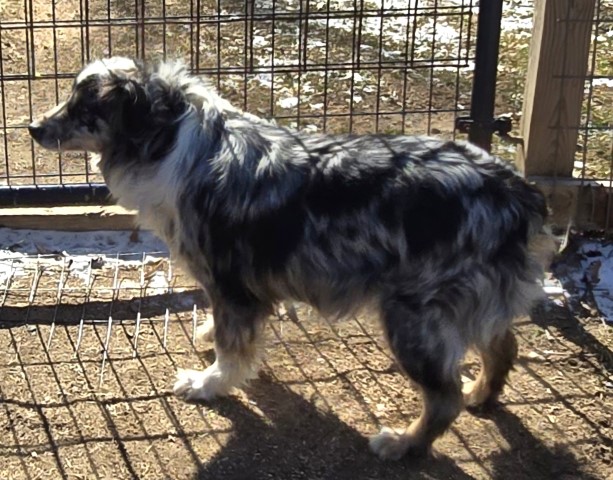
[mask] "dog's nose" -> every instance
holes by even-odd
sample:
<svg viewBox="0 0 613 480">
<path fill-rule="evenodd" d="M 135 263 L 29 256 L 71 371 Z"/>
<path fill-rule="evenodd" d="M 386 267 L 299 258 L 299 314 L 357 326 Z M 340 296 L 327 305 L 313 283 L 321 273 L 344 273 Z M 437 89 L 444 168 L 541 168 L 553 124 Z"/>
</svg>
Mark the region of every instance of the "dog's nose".
<svg viewBox="0 0 613 480">
<path fill-rule="evenodd" d="M 33 122 L 28 126 L 28 130 L 31 136 L 36 139 L 40 137 L 42 130 L 41 124 L 37 122 Z"/>
</svg>

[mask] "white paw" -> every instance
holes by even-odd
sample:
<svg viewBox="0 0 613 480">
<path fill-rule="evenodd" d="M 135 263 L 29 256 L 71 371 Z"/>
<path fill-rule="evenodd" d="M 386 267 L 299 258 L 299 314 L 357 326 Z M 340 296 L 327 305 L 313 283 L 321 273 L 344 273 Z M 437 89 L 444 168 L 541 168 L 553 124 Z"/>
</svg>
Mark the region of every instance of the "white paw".
<svg viewBox="0 0 613 480">
<path fill-rule="evenodd" d="M 177 374 L 177 380 L 173 388 L 174 394 L 187 400 L 202 400 L 209 401 L 217 397 L 227 395 L 231 389 L 231 385 L 228 385 L 225 377 L 219 369 L 216 362 L 203 371 L 193 370 L 186 370 L 180 369 Z"/>
<path fill-rule="evenodd" d="M 462 389 L 464 400 L 464 405 L 467 407 L 477 407 L 483 404 L 488 398 L 490 394 L 490 390 L 481 382 L 477 381 L 469 381 L 463 385 Z"/>
<path fill-rule="evenodd" d="M 387 427 L 383 427 L 379 434 L 372 436 L 369 441 L 370 449 L 383 460 L 398 460 L 406 454 L 410 445 L 409 437 L 405 434 L 401 434 Z"/>
<path fill-rule="evenodd" d="M 195 334 L 196 340 L 203 342 L 210 342 L 214 341 L 214 334 L 215 332 L 213 315 L 207 314 L 203 322 L 197 326 Z"/>
<path fill-rule="evenodd" d="M 477 399 L 475 397 L 476 390 L 475 388 L 477 381 L 467 381 L 462 386 L 462 391 L 464 399 L 465 405 L 469 406 L 475 404 Z"/>
</svg>

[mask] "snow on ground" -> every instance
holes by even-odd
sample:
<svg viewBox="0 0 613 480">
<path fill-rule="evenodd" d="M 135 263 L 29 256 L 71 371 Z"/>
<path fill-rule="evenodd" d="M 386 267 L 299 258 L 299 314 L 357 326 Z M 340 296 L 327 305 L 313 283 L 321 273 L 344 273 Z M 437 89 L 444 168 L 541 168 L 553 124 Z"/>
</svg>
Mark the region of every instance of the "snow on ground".
<svg viewBox="0 0 613 480">
<path fill-rule="evenodd" d="M 563 289 L 567 297 L 577 303 L 593 300 L 600 316 L 607 322 L 613 324 L 613 242 L 594 240 L 588 240 L 581 242 L 575 253 L 554 267 L 558 287 Z"/>
<path fill-rule="evenodd" d="M 136 239 L 132 237 L 133 231 L 106 231 L 74 232 L 39 230 L 18 230 L 6 228 L 0 228 L 0 257 L 10 256 L 15 254 L 38 255 L 60 254 L 65 251 L 68 255 L 84 255 L 93 254 L 114 255 L 121 254 L 124 259 L 127 254 L 140 254 L 144 252 L 160 252 L 166 255 L 167 249 L 163 242 L 148 231 L 139 231 Z"/>
<path fill-rule="evenodd" d="M 532 27 L 533 20 L 534 4 L 532 0 L 526 0 L 520 1 L 516 0 L 512 2 L 505 2 L 502 21 L 501 19 L 501 31 L 512 31 L 521 34 L 528 35 Z"/>
<path fill-rule="evenodd" d="M 168 256 L 168 251 L 164 243 L 149 232 L 141 231 L 135 237 L 133 231 L 113 231 L 69 232 L 38 230 L 19 230 L 0 228 L 0 287 L 6 287 L 11 278 L 24 275 L 26 262 L 43 261 L 47 264 L 67 265 L 70 275 L 82 279 L 85 283 L 89 280 L 92 268 L 113 268 L 118 264 L 124 267 L 140 268 L 143 263 L 152 264 Z M 156 272 L 148 280 L 148 292 L 155 293 L 167 287 L 168 283 L 164 272 Z"/>
<path fill-rule="evenodd" d="M 0 228 L 0 287 L 4 287 L 11 277 L 23 275 L 25 262 L 43 258 L 47 261 L 54 261 L 60 264 L 69 260 L 71 274 L 87 281 L 92 264 L 112 266 L 117 262 L 126 267 L 139 267 L 143 262 L 147 264 L 155 263 L 169 255 L 163 242 L 149 232 L 141 231 L 135 240 L 131 231 L 62 232 L 35 230 L 17 230 Z M 554 302 L 561 303 L 573 300 L 581 301 L 589 291 L 600 313 L 607 322 L 613 323 L 613 242 L 590 240 L 581 243 L 575 254 L 555 266 L 555 276 L 545 282 L 544 289 Z M 169 286 L 165 271 L 156 271 L 148 280 L 147 292 L 152 293 L 161 292 Z"/>
</svg>

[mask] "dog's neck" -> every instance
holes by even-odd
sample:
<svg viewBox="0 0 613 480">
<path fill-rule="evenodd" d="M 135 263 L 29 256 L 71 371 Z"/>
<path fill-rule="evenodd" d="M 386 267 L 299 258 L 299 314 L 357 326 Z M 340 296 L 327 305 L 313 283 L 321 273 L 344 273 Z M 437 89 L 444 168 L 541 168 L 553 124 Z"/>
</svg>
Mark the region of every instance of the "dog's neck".
<svg viewBox="0 0 613 480">
<path fill-rule="evenodd" d="M 119 144 L 108 148 L 94 159 L 113 196 L 121 206 L 133 210 L 138 210 L 141 217 L 154 218 L 164 214 L 174 214 L 175 200 L 179 198 L 182 185 L 178 184 L 178 180 L 186 178 L 184 171 L 193 160 L 192 156 L 203 156 L 203 151 L 194 148 L 194 144 L 202 146 L 202 142 L 196 142 L 192 137 L 203 135 L 204 131 L 197 116 L 193 113 L 178 124 L 176 132 L 162 155 L 157 158 L 148 157 L 148 147 L 135 145 L 128 148 Z M 156 229 L 155 222 L 147 221 L 145 227 Z"/>
</svg>

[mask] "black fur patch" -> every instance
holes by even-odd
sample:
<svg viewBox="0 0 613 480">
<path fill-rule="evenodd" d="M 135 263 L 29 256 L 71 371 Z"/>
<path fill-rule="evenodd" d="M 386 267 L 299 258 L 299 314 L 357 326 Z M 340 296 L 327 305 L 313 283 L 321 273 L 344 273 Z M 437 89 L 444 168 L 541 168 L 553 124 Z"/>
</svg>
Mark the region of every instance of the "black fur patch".
<svg viewBox="0 0 613 480">
<path fill-rule="evenodd" d="M 465 219 L 465 211 L 457 198 L 447 192 L 440 191 L 440 187 L 433 182 L 424 180 L 407 195 L 406 205 L 403 217 L 403 226 L 410 255 L 420 255 L 440 244 L 452 244 L 458 235 L 460 225 Z"/>
</svg>

